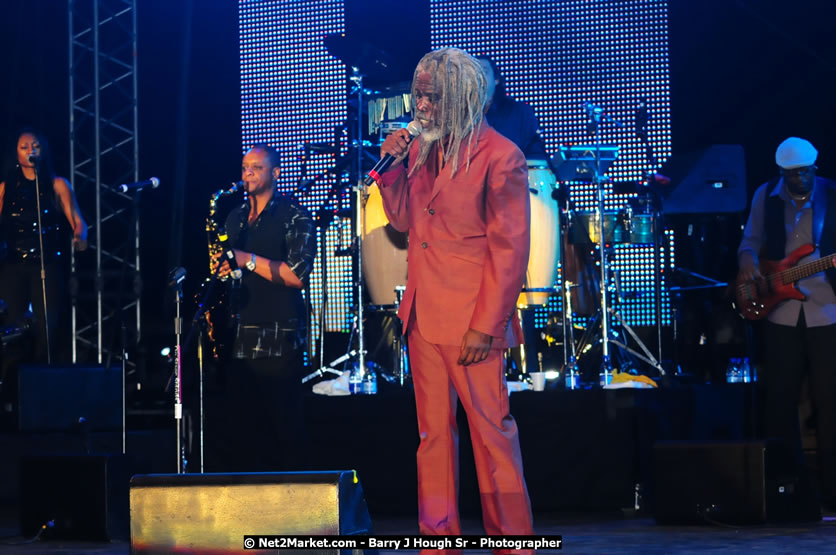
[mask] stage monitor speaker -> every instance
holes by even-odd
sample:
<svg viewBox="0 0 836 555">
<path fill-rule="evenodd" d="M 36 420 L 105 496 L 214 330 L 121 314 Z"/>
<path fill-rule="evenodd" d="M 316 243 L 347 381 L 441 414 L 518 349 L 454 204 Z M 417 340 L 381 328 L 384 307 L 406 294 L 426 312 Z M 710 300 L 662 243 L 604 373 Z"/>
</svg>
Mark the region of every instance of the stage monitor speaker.
<svg viewBox="0 0 836 555">
<path fill-rule="evenodd" d="M 131 478 L 130 508 L 131 549 L 133 553 L 184 552 L 207 552 L 218 553 L 243 551 L 243 535 L 346 535 L 371 533 L 371 523 L 360 483 L 354 471 L 142 475 Z"/>
<path fill-rule="evenodd" d="M 739 213 L 747 209 L 747 186 L 745 169 L 744 148 L 740 145 L 712 145 L 706 149 L 696 152 L 674 155 L 663 165 L 660 171 L 671 179 L 672 185 L 660 188 L 663 210 L 666 215 L 677 214 L 700 214 Z"/>
<path fill-rule="evenodd" d="M 88 430 L 119 430 L 122 426 L 122 367 L 110 369 L 93 366 L 50 366 L 22 365 L 19 369 L 18 391 L 19 409 L 19 431 L 58 431 L 77 430 L 82 422 Z"/>
<path fill-rule="evenodd" d="M 654 517 L 658 524 L 710 523 L 739 524 L 815 520 L 815 500 L 808 488 L 801 487 L 791 452 L 779 442 L 753 441 L 731 442 L 660 442 L 654 445 L 654 458 L 655 492 Z"/>
<path fill-rule="evenodd" d="M 44 531 L 45 538 L 97 541 L 128 540 L 128 499 L 130 472 L 124 455 L 55 455 L 51 456 L 27 456 L 21 458 L 19 499 L 21 532 L 24 537 L 34 537 L 44 524 L 51 522 L 52 526 Z"/>
</svg>

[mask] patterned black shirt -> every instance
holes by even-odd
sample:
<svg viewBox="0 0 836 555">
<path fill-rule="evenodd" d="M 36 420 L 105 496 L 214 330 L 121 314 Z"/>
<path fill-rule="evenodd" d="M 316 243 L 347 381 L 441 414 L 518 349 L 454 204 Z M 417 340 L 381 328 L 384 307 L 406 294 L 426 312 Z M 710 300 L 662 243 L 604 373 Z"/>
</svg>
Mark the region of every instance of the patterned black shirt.
<svg viewBox="0 0 836 555">
<path fill-rule="evenodd" d="M 235 293 L 233 303 L 237 304 L 240 317 L 234 353 L 235 358 L 258 358 L 278 356 L 290 346 L 296 346 L 303 342 L 307 329 L 307 313 L 301 291 L 263 278 L 254 273 L 245 272 L 241 282 L 240 290 Z M 306 283 L 313 266 L 316 249 L 316 238 L 313 220 L 307 210 L 290 198 L 276 193 L 255 221 L 248 225 L 249 204 L 244 204 L 232 210 L 227 219 L 226 226 L 233 247 L 273 260 L 285 262 L 299 279 Z"/>
</svg>

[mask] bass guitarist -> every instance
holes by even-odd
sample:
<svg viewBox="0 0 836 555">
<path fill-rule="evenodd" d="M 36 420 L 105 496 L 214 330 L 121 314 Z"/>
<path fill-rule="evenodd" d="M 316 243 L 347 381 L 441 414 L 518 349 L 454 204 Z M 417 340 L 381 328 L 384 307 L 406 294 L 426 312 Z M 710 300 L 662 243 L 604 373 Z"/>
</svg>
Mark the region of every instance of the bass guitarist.
<svg viewBox="0 0 836 555">
<path fill-rule="evenodd" d="M 750 214 L 738 252 L 739 269 L 738 284 L 764 279 L 759 270 L 759 256 L 774 261 L 781 260 L 807 245 L 808 255 L 798 260 L 799 265 L 828 255 L 832 264 L 821 267 L 828 269 L 798 280 L 796 286 L 805 298 L 787 298 L 769 311 L 764 327 L 763 344 L 764 365 L 762 379 L 765 397 L 765 424 L 768 437 L 782 440 L 796 453 L 800 478 L 799 493 L 812 492 L 812 481 L 804 464 L 798 415 L 798 407 L 803 377 L 808 376 L 812 401 L 816 416 L 817 449 L 821 474 L 820 491 L 822 504 L 836 510 L 836 364 L 831 350 L 836 344 L 836 265 L 831 255 L 836 253 L 836 182 L 816 176 L 817 151 L 809 141 L 791 136 L 780 144 L 775 154 L 781 175 L 758 187 L 753 198 Z M 819 519 L 819 505 L 812 501 L 802 516 Z"/>
</svg>

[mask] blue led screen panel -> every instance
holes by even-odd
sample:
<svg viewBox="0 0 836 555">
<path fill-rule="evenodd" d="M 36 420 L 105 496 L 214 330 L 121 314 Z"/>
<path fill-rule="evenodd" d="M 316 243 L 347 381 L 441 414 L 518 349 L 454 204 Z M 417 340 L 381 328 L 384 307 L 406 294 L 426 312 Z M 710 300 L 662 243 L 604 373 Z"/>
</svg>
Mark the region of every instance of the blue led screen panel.
<svg viewBox="0 0 836 555">
<path fill-rule="evenodd" d="M 601 124 L 597 139 L 602 144 L 619 146 L 619 156 L 606 173 L 613 182 L 641 182 L 649 171 L 658 169 L 671 153 L 667 0 L 537 0 L 515 1 L 471 0 L 430 0 L 431 48 L 459 47 L 475 55 L 487 55 L 494 59 L 505 80 L 509 95 L 530 105 L 537 115 L 547 152 L 555 153 L 560 145 L 594 144 L 596 138 L 588 135 L 585 103 L 600 107 L 611 121 Z M 631 299 L 617 303 L 625 322 L 631 325 L 656 325 L 654 303 L 654 249 L 648 244 L 617 245 L 612 264 L 631 291 Z M 583 183 L 565 183 L 576 211 L 591 211 L 597 203 L 597 187 Z M 617 211 L 636 193 L 613 193 L 611 184 L 605 184 L 605 211 Z M 560 310 L 559 294 L 536 317 L 537 327 L 545 325 L 547 313 Z M 663 280 L 672 263 L 672 249 L 659 248 Z M 662 324 L 670 325 L 670 307 L 666 293 L 662 295 Z M 648 112 L 645 125 L 640 104 L 643 99 Z"/>
<path fill-rule="evenodd" d="M 345 66 L 327 52 L 322 40 L 327 34 L 344 32 L 344 12 L 342 0 L 319 0 L 315 2 L 292 2 L 285 0 L 240 0 L 239 5 L 240 57 L 242 112 L 242 146 L 245 151 L 255 143 L 267 143 L 279 149 L 283 160 L 279 188 L 285 194 L 295 191 L 302 177 L 303 158 L 307 177 L 323 175 L 296 198 L 314 215 L 325 202 L 337 178 L 324 171 L 335 163 L 333 155 L 306 152 L 302 147 L 305 143 L 338 143 L 337 131 L 347 119 Z M 328 228 L 325 245 L 328 295 L 325 323 L 327 331 L 348 331 L 352 316 L 350 309 L 353 298 L 351 257 L 334 255 L 335 250 L 349 246 L 353 236 L 350 217 L 336 217 Z M 310 280 L 313 328 L 318 330 L 322 299 L 322 252 L 319 251 Z M 348 191 L 344 188 L 330 203 L 336 208 L 349 207 Z"/>
</svg>

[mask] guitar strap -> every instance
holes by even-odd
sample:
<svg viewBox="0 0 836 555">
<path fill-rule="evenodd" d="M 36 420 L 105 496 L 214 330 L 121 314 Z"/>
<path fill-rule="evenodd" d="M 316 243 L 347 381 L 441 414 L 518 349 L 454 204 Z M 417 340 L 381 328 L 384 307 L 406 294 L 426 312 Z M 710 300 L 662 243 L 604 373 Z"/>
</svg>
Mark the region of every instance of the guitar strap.
<svg viewBox="0 0 836 555">
<path fill-rule="evenodd" d="M 767 182 L 766 191 L 764 213 L 764 231 L 765 237 L 764 250 L 761 254 L 772 260 L 781 260 L 786 255 L 785 250 L 786 235 L 784 217 L 784 205 L 783 201 L 779 196 L 771 194 L 781 177 L 777 177 Z"/>
<path fill-rule="evenodd" d="M 832 195 L 830 193 L 830 188 L 826 186 L 827 182 L 817 179 L 818 194 L 814 194 L 812 228 L 813 241 L 817 248 L 819 248 L 822 255 L 829 254 L 821 250 L 821 243 L 823 227 L 824 227 L 825 215 L 829 213 L 828 208 L 828 201 Z"/>
</svg>

